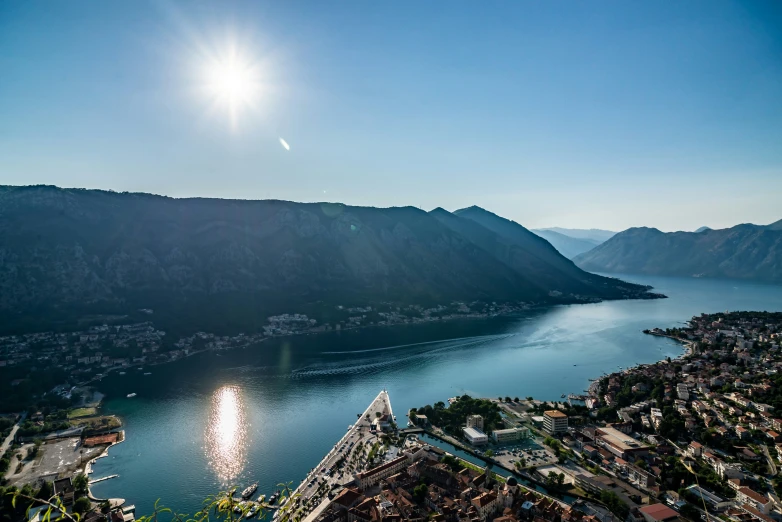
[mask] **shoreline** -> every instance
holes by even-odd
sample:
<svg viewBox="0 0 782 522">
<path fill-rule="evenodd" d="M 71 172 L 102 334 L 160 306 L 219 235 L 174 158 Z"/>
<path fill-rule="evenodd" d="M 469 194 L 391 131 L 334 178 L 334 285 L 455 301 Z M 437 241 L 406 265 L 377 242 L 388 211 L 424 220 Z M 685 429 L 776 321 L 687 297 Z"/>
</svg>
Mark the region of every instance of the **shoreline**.
<svg viewBox="0 0 782 522">
<path fill-rule="evenodd" d="M 114 446 L 123 442 L 126 440 L 125 429 L 118 431 L 121 435 L 120 440 L 111 443 L 107 446 L 104 449 L 99 455 L 88 460 L 85 464 L 83 470 L 83 474 L 89 478 L 89 475 L 93 473 L 92 465 L 95 461 L 109 456 L 109 449 Z M 93 502 L 102 502 L 113 499 L 100 499 L 95 497 L 92 493 L 88 478 L 87 497 Z"/>
<path fill-rule="evenodd" d="M 565 303 L 550 303 L 525 305 L 525 307 L 511 312 L 482 315 L 467 314 L 459 316 L 452 316 L 430 320 L 389 324 L 371 324 L 352 326 L 346 325 L 339 329 L 293 332 L 280 335 L 265 336 L 240 345 L 221 348 L 207 348 L 191 352 L 176 359 L 158 362 L 108 368 L 100 377 L 94 377 L 75 386 L 87 386 L 96 381 L 100 381 L 114 371 L 122 371 L 141 368 L 145 366 L 160 366 L 177 362 L 196 355 L 208 352 L 218 352 L 242 349 L 271 340 L 306 335 L 317 335 L 341 332 L 355 331 L 373 328 L 393 328 L 403 326 L 414 326 L 439 323 L 445 323 L 463 320 L 485 320 L 511 317 L 522 312 L 565 306 L 598 304 L 609 301 L 640 301 L 658 299 L 668 299 L 667 295 L 649 292 L 647 297 L 641 297 L 610 299 L 602 299 L 592 302 L 577 301 Z"/>
<path fill-rule="evenodd" d="M 693 341 L 686 339 L 682 339 L 678 337 L 663 333 L 648 330 L 644 330 L 643 333 L 657 337 L 661 337 L 670 339 L 676 341 L 684 346 L 685 353 L 675 358 L 678 359 L 692 355 L 693 351 Z"/>
<path fill-rule="evenodd" d="M 159 366 L 180 361 L 193 356 L 207 352 L 221 353 L 220 352 L 247 348 L 268 341 L 289 338 L 294 336 L 309 335 L 365 330 L 371 328 L 393 328 L 402 326 L 406 327 L 440 323 L 450 323 L 459 320 L 488 320 L 502 318 L 510 318 L 524 312 L 562 306 L 570 306 L 580 304 L 598 304 L 603 301 L 592 303 L 569 303 L 538 305 L 507 313 L 499 313 L 485 316 L 467 315 L 434 320 L 411 323 L 400 323 L 388 325 L 369 324 L 349 327 L 338 330 L 320 331 L 311 332 L 307 331 L 290 333 L 283 335 L 273 335 L 250 341 L 239 345 L 221 348 L 207 348 L 189 353 L 175 360 L 153 363 L 141 364 L 135 367 L 120 367 L 112 368 L 102 376 L 108 376 L 109 372 L 119 370 L 123 371 L 146 366 Z M 92 464 L 99 459 L 108 456 L 110 448 L 126 440 L 125 430 L 122 430 L 122 440 L 108 445 L 100 455 L 90 460 L 84 468 L 92 471 Z M 509 469 L 495 462 L 491 463 L 514 475 L 519 476 L 535 485 L 542 486 L 544 485 L 540 482 L 527 475 L 519 475 L 518 471 Z M 685 351 L 676 359 L 691 355 L 691 342 L 663 334 L 658 337 L 667 337 L 685 345 Z M 91 500 L 98 502 L 112 499 L 96 499 L 88 487 L 88 495 Z M 594 385 L 603 378 L 612 375 L 616 372 L 595 377 Z M 657 364 L 665 358 L 650 363 L 636 364 L 632 368 L 650 364 Z M 644 299 L 618 299 L 609 301 L 632 300 L 646 300 Z M 483 457 L 474 454 L 475 457 L 485 461 Z M 295 491 L 302 487 L 300 482 Z M 620 373 L 632 369 L 629 367 Z M 322 458 L 327 458 L 328 454 Z"/>
</svg>

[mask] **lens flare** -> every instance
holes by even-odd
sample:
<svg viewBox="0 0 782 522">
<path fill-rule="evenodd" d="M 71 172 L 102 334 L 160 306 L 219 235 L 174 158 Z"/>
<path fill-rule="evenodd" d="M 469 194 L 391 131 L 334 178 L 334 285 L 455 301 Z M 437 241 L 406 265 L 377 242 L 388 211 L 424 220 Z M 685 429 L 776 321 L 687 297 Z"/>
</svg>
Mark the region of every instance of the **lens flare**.
<svg viewBox="0 0 782 522">
<path fill-rule="evenodd" d="M 290 147 L 288 143 L 284 139 L 280 137 L 279 140 L 280 144 L 287 150 L 289 151 L 290 149 Z"/>
</svg>

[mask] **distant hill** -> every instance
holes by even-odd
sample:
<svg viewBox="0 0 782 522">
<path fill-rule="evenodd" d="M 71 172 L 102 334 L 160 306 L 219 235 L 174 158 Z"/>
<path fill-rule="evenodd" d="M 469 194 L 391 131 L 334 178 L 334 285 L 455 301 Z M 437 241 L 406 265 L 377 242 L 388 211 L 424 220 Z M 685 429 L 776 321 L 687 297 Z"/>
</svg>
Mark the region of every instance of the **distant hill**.
<svg viewBox="0 0 782 522">
<path fill-rule="evenodd" d="M 766 228 L 771 230 L 782 231 L 782 219 L 766 226 Z"/>
<path fill-rule="evenodd" d="M 540 229 L 532 230 L 532 232 L 545 239 L 550 243 L 564 256 L 571 259 L 580 254 L 590 250 L 602 242 L 592 239 L 580 239 L 568 236 L 552 230 Z"/>
<path fill-rule="evenodd" d="M 778 222 L 767 226 L 743 224 L 728 229 L 665 233 L 653 228 L 632 228 L 620 233 L 592 250 L 577 256 L 574 260 L 581 268 L 591 271 L 615 273 L 732 278 L 782 283 L 782 223 Z"/>
<path fill-rule="evenodd" d="M 442 210 L 430 213 L 411 207 L 389 208 L 354 207 L 340 204 L 208 199 L 177 199 L 146 194 L 60 188 L 48 186 L 0 187 L 0 325 L 41 328 L 68 324 L 88 314 L 131 314 L 140 308 L 154 309 L 154 321 L 194 330 L 245 331 L 257 329 L 270 314 L 331 309 L 336 305 L 387 303 L 444 304 L 455 300 L 552 303 L 654 296 L 644 287 L 586 273 L 556 251 L 550 244 L 521 226 L 474 206 L 452 214 Z"/>
<path fill-rule="evenodd" d="M 712 230 L 710 227 L 702 226 L 695 230 L 695 233 L 698 233 L 706 231 Z"/>
<path fill-rule="evenodd" d="M 534 232 L 543 231 L 552 231 L 576 239 L 584 239 L 594 241 L 599 244 L 613 237 L 617 232 L 599 229 L 572 229 L 556 227 L 551 227 L 547 228 L 535 229 Z"/>
</svg>

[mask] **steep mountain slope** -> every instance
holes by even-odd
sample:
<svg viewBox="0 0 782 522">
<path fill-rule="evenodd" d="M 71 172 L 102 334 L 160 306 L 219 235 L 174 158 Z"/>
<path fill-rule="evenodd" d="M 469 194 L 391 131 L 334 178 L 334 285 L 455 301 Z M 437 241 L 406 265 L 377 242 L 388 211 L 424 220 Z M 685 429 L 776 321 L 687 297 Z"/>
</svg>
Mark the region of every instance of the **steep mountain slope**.
<svg viewBox="0 0 782 522">
<path fill-rule="evenodd" d="M 536 229 L 532 232 L 545 231 L 551 231 L 570 237 L 578 239 L 584 239 L 594 241 L 599 244 L 613 237 L 617 232 L 599 229 L 573 229 L 557 227 L 548 227 L 546 228 Z"/>
<path fill-rule="evenodd" d="M 540 286 L 566 294 L 585 295 L 595 295 L 602 298 L 622 298 L 638 292 L 639 286 L 585 272 L 564 257 L 548 242 L 517 223 L 508 220 L 479 207 L 475 206 L 455 211 L 453 215 L 462 220 L 451 220 L 447 224 L 460 234 L 467 237 L 508 266 Z M 466 219 L 492 232 L 492 247 L 488 248 L 474 237 L 475 233 L 470 231 L 464 223 Z M 486 242 L 486 233 L 480 238 Z"/>
<path fill-rule="evenodd" d="M 702 231 L 698 233 L 690 232 L 665 233 L 653 228 L 632 228 L 618 234 L 608 241 L 590 251 L 576 257 L 573 261 L 586 270 L 608 272 L 687 276 L 697 276 L 747 279 L 770 282 L 782 282 L 782 231 L 776 230 L 771 226 L 760 226 L 744 224 L 727 229 Z"/>
<path fill-rule="evenodd" d="M 782 231 L 782 219 L 779 220 L 764 227 L 770 230 Z"/>
<path fill-rule="evenodd" d="M 180 320 L 228 322 L 240 327 L 262 321 L 270 313 L 293 312 L 318 303 L 365 304 L 384 302 L 445 303 L 456 300 L 573 302 L 573 297 L 550 297 L 549 290 L 559 290 L 557 277 L 546 276 L 559 270 L 544 263 L 566 261 L 547 242 L 532 235 L 549 248 L 549 260 L 535 264 L 528 278 L 477 244 L 480 232 L 469 239 L 424 211 L 410 207 L 381 209 L 330 204 L 307 204 L 279 201 L 249 201 L 206 199 L 176 199 L 158 196 L 38 186 L 34 187 L 0 187 L 0 320 L 68 319 L 80 313 L 125 313 L 141 308 L 154 308 L 157 321 L 163 313 Z M 573 286 L 589 298 L 622 297 L 623 292 Z"/>
<path fill-rule="evenodd" d="M 574 238 L 551 230 L 539 229 L 533 229 L 532 232 L 545 239 L 550 243 L 564 256 L 570 259 L 597 246 L 600 242 L 595 240 Z"/>
</svg>

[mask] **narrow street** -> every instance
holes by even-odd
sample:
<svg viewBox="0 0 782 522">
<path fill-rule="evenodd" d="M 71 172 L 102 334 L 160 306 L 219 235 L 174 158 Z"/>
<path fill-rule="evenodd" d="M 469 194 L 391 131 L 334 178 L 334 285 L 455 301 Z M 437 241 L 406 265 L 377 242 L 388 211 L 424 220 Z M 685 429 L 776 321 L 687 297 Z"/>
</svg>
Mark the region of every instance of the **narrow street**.
<svg viewBox="0 0 782 522">
<path fill-rule="evenodd" d="M 778 470 L 773 458 L 772 457 L 766 444 L 759 444 L 762 449 L 769 466 L 772 476 L 776 476 L 778 474 Z"/>
<path fill-rule="evenodd" d="M 26 417 L 27 413 L 25 411 L 17 422 L 13 427 L 10 433 L 6 438 L 0 447 L 0 458 L 2 458 L 14 439 L 15 435 L 18 430 L 20 426 L 24 421 Z"/>
</svg>

